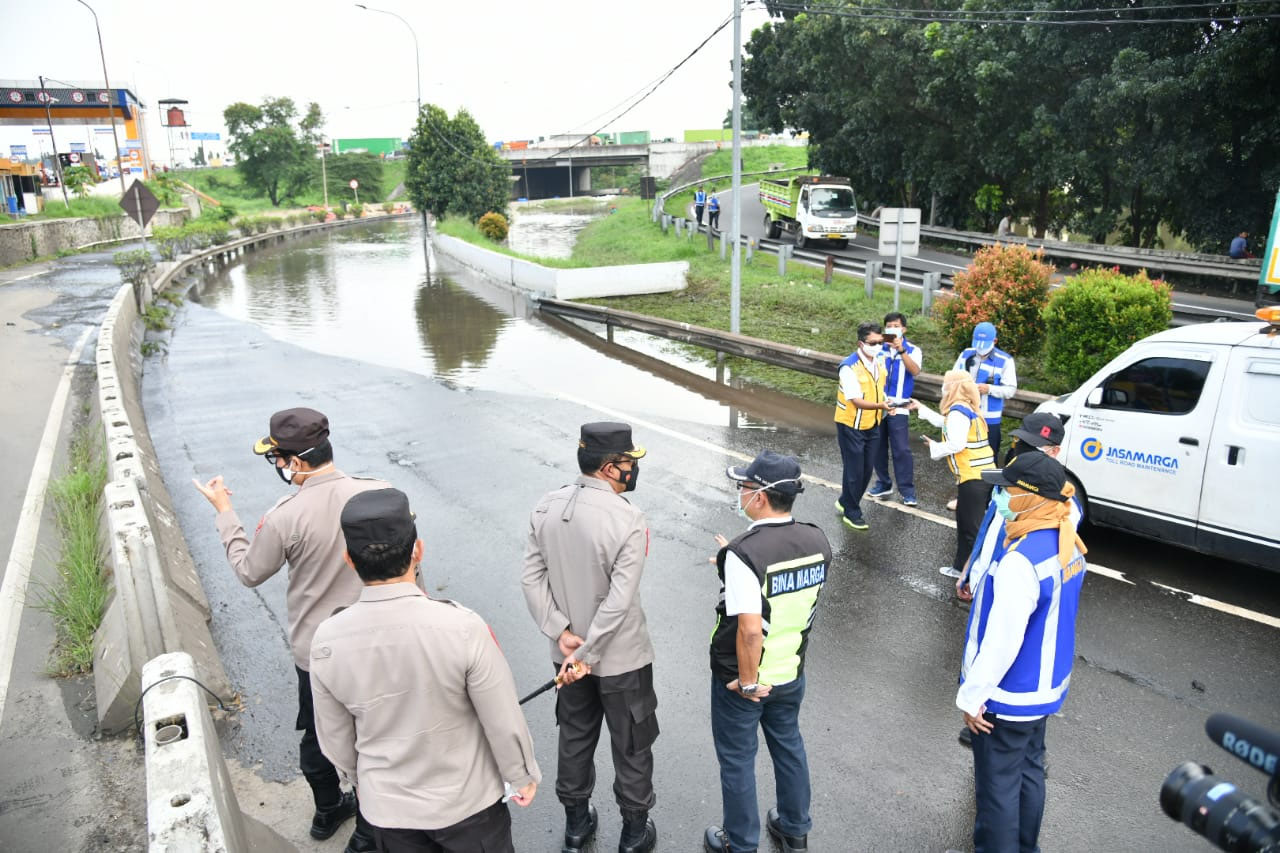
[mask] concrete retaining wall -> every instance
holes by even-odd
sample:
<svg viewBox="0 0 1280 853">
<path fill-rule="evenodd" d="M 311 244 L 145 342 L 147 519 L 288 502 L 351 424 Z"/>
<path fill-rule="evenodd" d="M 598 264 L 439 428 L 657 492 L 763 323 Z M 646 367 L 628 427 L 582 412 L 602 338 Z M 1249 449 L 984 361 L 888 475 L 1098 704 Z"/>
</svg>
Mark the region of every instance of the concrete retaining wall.
<svg viewBox="0 0 1280 853">
<path fill-rule="evenodd" d="M 146 664 L 142 677 L 147 689 L 143 703 L 143 729 L 147 775 L 147 801 L 148 849 L 153 853 L 247 853 L 251 849 L 243 819 L 220 748 L 219 740 L 201 688 L 188 679 L 200 677 L 190 656 L 181 652 L 158 656 Z"/>
<path fill-rule="evenodd" d="M 87 217 L 34 221 L 0 225 L 0 266 L 7 266 L 102 242 L 135 239 L 143 232 L 133 220 L 122 214 L 120 216 L 100 219 Z M 188 209 L 168 209 L 157 211 L 150 223 L 150 227 L 181 225 L 192 215 Z"/>
<path fill-rule="evenodd" d="M 574 299 L 680 291 L 687 286 L 688 263 L 683 261 L 662 263 L 573 269 L 548 267 L 483 248 L 447 235 L 436 233 L 432 236 L 433 245 L 442 253 L 495 279 L 526 291 L 559 299 Z"/>
</svg>

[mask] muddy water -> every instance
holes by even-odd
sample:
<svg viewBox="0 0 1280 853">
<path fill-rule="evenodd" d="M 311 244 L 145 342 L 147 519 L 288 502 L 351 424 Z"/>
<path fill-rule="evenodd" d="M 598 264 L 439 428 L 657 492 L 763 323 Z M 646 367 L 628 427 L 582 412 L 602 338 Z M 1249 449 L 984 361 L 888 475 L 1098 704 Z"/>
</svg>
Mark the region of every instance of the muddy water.
<svg viewBox="0 0 1280 853">
<path fill-rule="evenodd" d="M 446 259 L 432 260 L 432 276 L 427 276 L 419 224 L 408 220 L 345 228 L 250 255 L 192 289 L 192 300 L 230 317 L 255 324 L 274 337 L 311 350 L 421 373 L 455 386 L 531 396 L 570 399 L 631 414 L 747 428 L 829 428 L 830 410 L 760 389 L 730 388 L 715 381 L 715 367 L 691 359 L 667 342 L 636 333 L 617 332 L 614 345 L 605 342 L 598 328 L 546 324 L 530 314 L 524 295 L 514 294 L 471 272 L 451 268 Z"/>
<path fill-rule="evenodd" d="M 562 202 L 553 207 L 532 203 L 513 203 L 511 207 L 511 225 L 507 240 L 510 248 L 525 255 L 548 258 L 567 258 L 571 256 L 577 236 L 590 222 L 608 212 L 608 201 L 585 200 L 578 204 Z"/>
</svg>

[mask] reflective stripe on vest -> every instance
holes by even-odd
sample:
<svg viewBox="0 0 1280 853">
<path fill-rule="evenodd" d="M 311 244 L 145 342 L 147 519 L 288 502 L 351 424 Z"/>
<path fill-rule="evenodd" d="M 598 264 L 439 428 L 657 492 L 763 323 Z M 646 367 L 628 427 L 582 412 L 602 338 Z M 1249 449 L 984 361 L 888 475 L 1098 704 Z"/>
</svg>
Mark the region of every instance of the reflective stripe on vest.
<svg viewBox="0 0 1280 853">
<path fill-rule="evenodd" d="M 981 581 L 971 609 L 961 676 L 962 682 L 981 649 L 990 612 L 995 604 L 995 578 L 999 571 L 1034 571 L 1041 587 L 1037 604 L 1028 621 L 1021 647 L 1012 664 L 985 703 L 988 711 L 1011 716 L 1038 716 L 1056 713 L 1061 707 L 1067 694 L 1074 656 L 1076 616 L 1086 567 L 1085 559 L 1077 550 L 1065 571 L 1057 561 L 1058 535 L 1056 527 L 1032 532 L 1013 543 L 1004 557 Z"/>
<path fill-rule="evenodd" d="M 969 420 L 969 426 L 965 448 L 959 452 L 947 457 L 947 462 L 958 483 L 979 479 L 981 470 L 994 468 L 994 454 L 990 446 L 986 423 L 971 410 L 961 405 L 955 405 L 947 412 L 958 411 L 966 415 Z"/>
<path fill-rule="evenodd" d="M 984 360 L 972 346 L 962 352 L 960 358 L 966 371 L 973 375 L 976 383 L 997 386 L 1003 385 L 1003 375 L 1006 365 L 1013 360 L 1008 353 L 996 347 Z M 983 416 L 990 424 L 1001 421 L 1004 402 L 1004 398 L 988 395 L 982 395 Z M 976 362 L 976 369 L 969 367 Z"/>
<path fill-rule="evenodd" d="M 863 400 L 878 403 L 885 402 L 885 388 L 886 374 L 882 364 L 873 376 L 855 352 L 841 363 L 841 367 L 851 367 L 859 384 Z M 862 409 L 855 406 L 844 396 L 843 389 L 838 385 L 834 420 L 854 429 L 865 430 L 877 426 L 885 413 L 879 409 Z"/>
<path fill-rule="evenodd" d="M 904 400 L 913 397 L 915 378 L 902 362 L 902 354 L 886 346 L 887 352 L 885 361 L 887 370 L 886 392 L 888 396 L 896 400 Z M 904 350 L 907 355 L 911 355 L 919 367 L 919 359 L 916 355 L 918 347 L 904 341 Z"/>
</svg>

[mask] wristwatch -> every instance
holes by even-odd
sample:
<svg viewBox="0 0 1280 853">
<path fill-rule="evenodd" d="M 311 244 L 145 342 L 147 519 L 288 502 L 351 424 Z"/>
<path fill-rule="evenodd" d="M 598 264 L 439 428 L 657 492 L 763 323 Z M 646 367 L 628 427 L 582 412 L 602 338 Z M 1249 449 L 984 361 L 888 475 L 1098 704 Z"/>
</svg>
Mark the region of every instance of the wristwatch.
<svg viewBox="0 0 1280 853">
<path fill-rule="evenodd" d="M 759 689 L 760 684 L 756 683 L 750 684 L 740 684 L 739 691 L 743 696 L 754 696 Z"/>
</svg>

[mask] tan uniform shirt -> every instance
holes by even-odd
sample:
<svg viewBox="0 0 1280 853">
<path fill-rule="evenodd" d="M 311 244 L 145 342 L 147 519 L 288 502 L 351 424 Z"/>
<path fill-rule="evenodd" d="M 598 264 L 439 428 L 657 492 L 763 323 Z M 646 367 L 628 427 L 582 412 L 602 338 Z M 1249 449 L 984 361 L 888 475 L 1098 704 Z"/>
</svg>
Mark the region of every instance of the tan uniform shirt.
<svg viewBox="0 0 1280 853">
<path fill-rule="evenodd" d="M 318 625 L 338 608 L 356 602 L 363 586 L 355 572 L 344 562 L 345 542 L 340 523 L 341 511 L 350 497 L 366 490 L 388 488 L 389 484 L 381 480 L 349 477 L 336 469 L 307 478 L 294 494 L 284 497 L 262 517 L 251 543 L 235 510 L 217 514 L 216 524 L 231 565 L 243 585 L 254 588 L 275 574 L 287 562 L 289 567 L 286 600 L 289 623 L 289 637 L 296 666 L 308 670 L 311 639 Z"/>
<path fill-rule="evenodd" d="M 556 644 L 566 627 L 586 641 L 575 656 L 592 667 L 594 675 L 611 676 L 632 671 L 653 662 L 654 653 L 641 604 L 639 586 L 648 549 L 648 530 L 643 513 L 611 489 L 610 484 L 592 476 L 580 476 L 575 483 L 545 494 L 531 514 L 522 581 L 527 605 L 540 630 L 551 639 L 552 657 L 557 664 L 564 659 Z"/>
<path fill-rule="evenodd" d="M 311 656 L 311 677 L 317 734 L 321 748 L 340 773 L 357 784 L 361 811 L 370 823 L 384 828 L 439 829 L 452 825 L 500 801 L 506 780 L 515 790 L 541 779 L 528 726 L 519 706 L 512 674 L 489 628 L 477 614 L 453 602 L 430 599 L 411 583 L 364 586 L 359 602 L 323 622 L 315 634 Z"/>
</svg>

